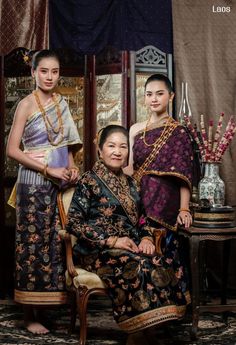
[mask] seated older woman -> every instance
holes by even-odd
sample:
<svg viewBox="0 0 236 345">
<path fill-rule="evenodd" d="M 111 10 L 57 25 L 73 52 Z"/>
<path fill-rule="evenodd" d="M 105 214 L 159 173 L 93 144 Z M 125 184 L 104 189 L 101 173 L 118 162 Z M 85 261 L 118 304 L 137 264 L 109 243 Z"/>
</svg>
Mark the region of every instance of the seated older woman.
<svg viewBox="0 0 236 345">
<path fill-rule="evenodd" d="M 157 253 L 154 245 L 153 226 L 144 216 L 140 217 L 139 195 L 135 181 L 130 177 L 125 175 L 122 170 L 127 161 L 128 153 L 128 131 L 121 126 L 111 125 L 103 129 L 99 134 L 98 141 L 99 159 L 95 164 L 92 170 L 87 172 L 80 178 L 73 197 L 68 216 L 67 231 L 77 237 L 77 242 L 73 249 L 74 258 L 82 257 L 79 262 L 85 269 L 97 273 L 108 287 L 110 297 L 112 300 L 114 317 L 119 326 L 128 333 L 136 332 L 157 324 L 182 317 L 189 299 L 184 268 L 181 264 L 176 247 L 165 249 L 164 254 Z M 167 245 L 163 240 L 163 246 Z"/>
</svg>

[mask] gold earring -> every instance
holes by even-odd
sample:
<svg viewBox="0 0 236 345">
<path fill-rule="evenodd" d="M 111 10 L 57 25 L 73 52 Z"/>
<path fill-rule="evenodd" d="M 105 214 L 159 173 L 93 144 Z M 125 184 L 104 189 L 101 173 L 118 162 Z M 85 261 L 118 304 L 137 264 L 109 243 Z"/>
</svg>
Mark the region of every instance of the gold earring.
<svg viewBox="0 0 236 345">
<path fill-rule="evenodd" d="M 149 115 L 150 117 L 152 113 L 150 108 L 147 104 L 146 106 L 146 109 L 148 117 Z"/>
</svg>

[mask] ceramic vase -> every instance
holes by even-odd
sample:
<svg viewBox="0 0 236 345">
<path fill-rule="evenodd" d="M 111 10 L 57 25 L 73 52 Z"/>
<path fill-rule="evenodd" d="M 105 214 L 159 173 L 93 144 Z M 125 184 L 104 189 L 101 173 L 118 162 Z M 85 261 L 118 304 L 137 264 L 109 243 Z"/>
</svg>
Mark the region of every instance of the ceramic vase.
<svg viewBox="0 0 236 345">
<path fill-rule="evenodd" d="M 211 206 L 215 207 L 219 207 L 224 205 L 225 199 L 225 186 L 224 181 L 220 178 L 219 173 L 219 167 L 220 163 L 214 162 L 205 162 L 204 165 L 205 168 L 204 177 L 200 180 L 198 190 L 199 188 L 199 200 L 206 199 L 208 200 Z"/>
</svg>

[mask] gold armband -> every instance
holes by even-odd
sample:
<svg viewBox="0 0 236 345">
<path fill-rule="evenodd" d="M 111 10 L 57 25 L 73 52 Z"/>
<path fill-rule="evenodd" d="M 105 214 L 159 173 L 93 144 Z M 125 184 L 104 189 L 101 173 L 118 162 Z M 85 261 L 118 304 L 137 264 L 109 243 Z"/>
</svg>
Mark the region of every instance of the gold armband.
<svg viewBox="0 0 236 345">
<path fill-rule="evenodd" d="M 73 167 L 69 167 L 68 170 L 72 170 L 73 169 L 79 171 L 79 168 L 75 166 L 71 166 Z"/>
<path fill-rule="evenodd" d="M 185 211 L 183 212 L 189 212 L 190 214 L 190 210 L 189 209 L 181 208 L 180 207 L 179 212 Z"/>
<path fill-rule="evenodd" d="M 46 164 L 43 169 L 43 174 L 46 178 L 47 176 L 47 170 L 48 164 Z"/>
<path fill-rule="evenodd" d="M 148 240 L 154 244 L 154 239 L 153 238 L 148 236 L 144 236 L 141 240 L 141 241 L 145 239 L 146 240 Z"/>
<path fill-rule="evenodd" d="M 114 236 L 111 241 L 111 243 L 107 244 L 109 248 L 113 248 L 115 245 L 118 239 L 118 236 Z"/>
</svg>

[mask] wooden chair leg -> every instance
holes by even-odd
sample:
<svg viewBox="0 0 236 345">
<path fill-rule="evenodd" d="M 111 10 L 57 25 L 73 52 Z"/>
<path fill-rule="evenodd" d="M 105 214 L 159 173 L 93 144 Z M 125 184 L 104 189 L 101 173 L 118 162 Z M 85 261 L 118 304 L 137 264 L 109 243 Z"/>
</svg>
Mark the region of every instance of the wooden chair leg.
<svg viewBox="0 0 236 345">
<path fill-rule="evenodd" d="M 68 332 L 70 336 L 75 330 L 76 318 L 77 314 L 76 301 L 76 293 L 74 292 L 69 292 L 69 296 L 70 310 L 70 326 Z"/>
<path fill-rule="evenodd" d="M 87 305 L 89 294 L 87 294 L 87 290 L 88 291 L 85 287 L 80 287 L 76 295 L 77 304 L 77 308 L 79 316 L 80 322 L 80 336 L 79 345 L 85 345 L 86 341 L 87 333 Z"/>
</svg>

